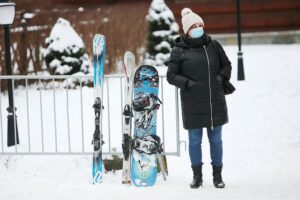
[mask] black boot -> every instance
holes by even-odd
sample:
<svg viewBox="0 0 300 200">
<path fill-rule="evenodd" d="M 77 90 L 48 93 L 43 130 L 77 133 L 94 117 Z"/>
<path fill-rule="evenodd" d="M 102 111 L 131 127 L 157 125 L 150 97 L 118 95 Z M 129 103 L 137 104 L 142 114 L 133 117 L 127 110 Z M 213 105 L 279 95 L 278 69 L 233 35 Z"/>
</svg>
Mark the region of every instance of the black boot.
<svg viewBox="0 0 300 200">
<path fill-rule="evenodd" d="M 198 186 L 202 186 L 202 181 L 203 183 L 202 176 L 202 166 L 192 166 L 193 174 L 193 180 L 191 184 L 190 183 L 190 188 L 194 188 L 195 189 L 200 187 Z"/>
<path fill-rule="evenodd" d="M 225 184 L 222 179 L 222 166 L 218 167 L 219 166 L 213 166 L 213 182 L 215 187 L 218 188 L 224 188 L 225 186 Z"/>
</svg>

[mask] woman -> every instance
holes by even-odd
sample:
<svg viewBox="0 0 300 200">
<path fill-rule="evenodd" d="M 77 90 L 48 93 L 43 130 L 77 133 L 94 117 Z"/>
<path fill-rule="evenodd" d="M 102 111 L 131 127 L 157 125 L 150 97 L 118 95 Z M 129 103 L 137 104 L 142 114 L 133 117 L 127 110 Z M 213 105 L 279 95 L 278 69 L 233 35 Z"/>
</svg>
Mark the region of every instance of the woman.
<svg viewBox="0 0 300 200">
<path fill-rule="evenodd" d="M 202 185 L 202 154 L 201 145 L 203 132 L 203 128 L 207 128 L 207 132 L 210 144 L 211 163 L 213 168 L 213 183 L 216 188 L 225 188 L 221 173 L 223 165 L 222 158 L 223 154 L 222 139 L 222 125 L 228 122 L 227 108 L 223 86 L 223 81 L 230 79 L 231 73 L 231 64 L 222 47 L 217 41 L 211 39 L 204 31 L 204 23 L 201 17 L 188 8 L 182 9 L 182 23 L 184 35 L 179 37 L 175 40 L 175 46 L 172 50 L 167 75 L 167 79 L 169 83 L 180 88 L 183 122 L 184 128 L 188 130 L 189 138 L 189 152 L 193 174 L 193 180 L 189 187 L 193 188 L 197 188 Z"/>
</svg>

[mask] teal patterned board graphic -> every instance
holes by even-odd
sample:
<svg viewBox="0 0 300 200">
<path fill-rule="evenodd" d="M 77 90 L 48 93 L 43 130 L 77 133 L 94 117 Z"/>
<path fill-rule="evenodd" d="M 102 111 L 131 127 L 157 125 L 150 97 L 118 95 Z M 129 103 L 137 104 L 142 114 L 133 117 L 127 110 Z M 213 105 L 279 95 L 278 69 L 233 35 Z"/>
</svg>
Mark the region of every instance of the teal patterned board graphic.
<svg viewBox="0 0 300 200">
<path fill-rule="evenodd" d="M 140 106 L 141 108 L 136 108 L 134 111 L 134 138 L 144 138 L 150 135 L 156 135 L 157 109 L 153 106 L 156 106 L 155 101 L 152 97 L 158 97 L 159 79 L 157 70 L 153 67 L 148 65 L 142 65 L 136 70 L 134 78 L 134 87 L 133 91 L 134 95 L 133 99 L 138 102 L 136 107 Z M 152 186 L 155 184 L 157 175 L 157 163 L 155 154 L 148 154 L 137 150 L 133 147 L 132 153 L 131 168 L 131 172 L 132 182 L 135 186 L 140 187 Z"/>
</svg>

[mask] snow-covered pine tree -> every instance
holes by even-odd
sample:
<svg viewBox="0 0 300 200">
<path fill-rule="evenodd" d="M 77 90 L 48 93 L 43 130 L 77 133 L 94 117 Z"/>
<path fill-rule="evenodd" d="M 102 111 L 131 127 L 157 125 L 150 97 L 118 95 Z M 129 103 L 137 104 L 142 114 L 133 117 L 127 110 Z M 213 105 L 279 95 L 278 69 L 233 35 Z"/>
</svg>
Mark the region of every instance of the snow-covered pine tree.
<svg viewBox="0 0 300 200">
<path fill-rule="evenodd" d="M 149 9 L 148 14 L 146 18 L 149 23 L 149 31 L 147 49 L 148 55 L 147 53 L 146 58 L 154 61 L 153 65 L 160 66 L 165 66 L 169 60 L 170 52 L 174 42 L 174 39 L 178 36 L 179 28 L 178 24 L 176 23 L 174 15 L 163 0 L 153 0 Z"/>
<path fill-rule="evenodd" d="M 71 25 L 70 22 L 63 18 L 59 18 L 56 23 L 53 27 L 51 31 L 50 36 L 45 39 L 46 48 L 43 54 L 48 68 L 51 74 L 59 75 L 82 74 L 87 74 L 91 73 L 91 64 L 88 56 L 85 52 L 85 47 L 82 39 L 76 32 Z"/>
</svg>

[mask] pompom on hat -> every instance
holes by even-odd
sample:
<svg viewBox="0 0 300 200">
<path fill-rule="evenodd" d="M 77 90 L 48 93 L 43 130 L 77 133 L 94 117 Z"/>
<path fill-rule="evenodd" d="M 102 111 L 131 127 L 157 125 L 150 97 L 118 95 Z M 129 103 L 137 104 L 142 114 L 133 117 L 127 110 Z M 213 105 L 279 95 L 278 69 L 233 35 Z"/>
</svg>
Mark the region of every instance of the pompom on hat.
<svg viewBox="0 0 300 200">
<path fill-rule="evenodd" d="M 203 24 L 204 27 L 204 22 L 202 18 L 191 10 L 190 8 L 184 8 L 184 10 L 183 8 L 181 12 L 182 20 L 182 24 L 184 33 L 187 34 L 191 26 L 192 26 L 197 23 Z"/>
</svg>

